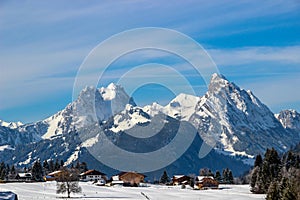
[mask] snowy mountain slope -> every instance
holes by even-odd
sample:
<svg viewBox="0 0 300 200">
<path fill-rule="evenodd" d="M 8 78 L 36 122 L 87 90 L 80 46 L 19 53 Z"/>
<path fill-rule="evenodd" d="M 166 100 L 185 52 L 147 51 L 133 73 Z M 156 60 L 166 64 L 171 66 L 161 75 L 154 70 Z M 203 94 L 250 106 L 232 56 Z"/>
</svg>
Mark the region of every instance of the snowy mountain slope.
<svg viewBox="0 0 300 200">
<path fill-rule="evenodd" d="M 275 114 L 275 116 L 280 122 L 284 128 L 294 130 L 300 132 L 300 115 L 297 111 L 293 110 L 284 110 L 279 113 L 280 114 Z"/>
<path fill-rule="evenodd" d="M 181 122 L 173 118 L 161 114 L 157 115 L 152 118 L 153 127 L 149 127 L 144 131 L 150 133 L 151 128 L 158 128 L 155 124 L 161 123 L 161 119 L 165 120 L 163 129 L 155 130 L 158 133 L 153 137 L 141 139 L 133 137 L 127 134 L 135 132 L 138 134 L 140 130 L 138 125 L 128 129 L 124 132 L 119 132 L 117 134 L 107 128 L 111 127 L 110 120 L 100 126 L 88 125 L 80 132 L 75 131 L 65 135 L 51 139 L 45 139 L 35 143 L 23 144 L 19 145 L 14 149 L 5 149 L 0 155 L 0 161 L 8 157 L 12 158 L 6 162 L 12 164 L 17 164 L 21 167 L 31 165 L 36 159 L 40 158 L 41 160 L 50 159 L 54 160 L 59 159 L 65 160 L 65 164 L 76 163 L 78 160 L 87 162 L 90 168 L 100 169 L 110 176 L 118 172 L 108 167 L 94 158 L 90 152 L 96 151 L 98 156 L 102 140 L 99 136 L 101 132 L 105 131 L 108 138 L 116 145 L 125 150 L 135 152 L 152 152 L 168 144 L 176 134 L 180 123 L 187 133 L 195 131 L 193 126 L 187 122 Z M 214 150 L 209 153 L 207 157 L 200 159 L 198 156 L 199 147 L 203 142 L 197 133 L 194 141 L 180 158 L 165 168 L 171 174 L 176 174 L 180 173 L 189 174 L 193 174 L 198 173 L 199 168 L 203 167 L 208 167 L 214 170 L 221 170 L 226 167 L 230 167 L 237 175 L 243 173 L 244 170 L 250 167 L 235 159 L 215 152 Z M 157 171 L 146 173 L 149 179 L 153 180 L 162 174 L 162 169 Z M 171 151 L 168 153 L 172 154 L 175 152 Z M 162 154 L 163 158 L 167 156 Z"/>
<path fill-rule="evenodd" d="M 127 104 L 125 109 L 119 113 L 114 116 L 113 117 L 113 124 L 111 124 L 111 126 L 110 130 L 116 133 L 127 130 L 137 125 L 140 125 L 145 124 L 150 122 L 150 116 L 141 109 L 142 108 L 136 107 L 131 106 L 133 105 Z"/>
<path fill-rule="evenodd" d="M 281 152 L 291 145 L 295 143 L 294 139 L 300 140 L 299 135 L 286 130 L 278 121 L 268 107 L 261 102 L 251 91 L 246 91 L 229 81 L 224 76 L 217 74 L 213 74 L 211 80 L 207 93 L 202 97 L 196 97 L 191 95 L 181 94 L 171 101 L 168 105 L 164 107 L 155 103 L 143 108 L 151 117 L 160 112 L 164 113 L 170 116 L 183 121 L 189 121 L 196 128 L 203 139 L 209 144 L 216 147 L 219 152 L 231 155 L 236 155 L 247 156 L 251 158 L 258 153 L 263 153 L 266 148 L 274 147 Z M 295 118 L 295 121 L 299 120 Z"/>
<path fill-rule="evenodd" d="M 170 103 L 165 106 L 162 106 L 156 103 L 151 104 L 153 105 L 148 105 L 143 108 L 143 110 L 149 114 L 151 116 L 153 116 L 161 112 L 167 115 L 180 120 L 184 121 L 188 121 L 192 114 L 194 114 L 196 106 L 200 98 L 195 96 L 181 93 L 173 99 Z"/>
<path fill-rule="evenodd" d="M 229 81 L 222 75 L 214 74 L 206 94 L 202 97 L 197 97 L 185 94 L 180 94 L 164 107 L 156 103 L 141 108 L 136 106 L 133 100 L 129 97 L 121 86 L 111 84 L 105 88 L 85 87 L 75 101 L 67 105 L 65 109 L 46 119 L 35 123 L 20 125 L 15 128 L 0 127 L 0 145 L 3 149 L 0 153 L 0 161 L 10 156 L 12 163 L 24 166 L 32 163 L 36 158 L 47 159 L 64 159 L 68 165 L 80 159 L 92 162 L 92 166 L 100 166 L 111 172 L 115 172 L 99 162 L 89 154 L 88 149 L 93 149 L 104 141 L 98 136 L 104 132 L 113 143 L 128 151 L 148 152 L 154 151 L 166 145 L 173 139 L 179 124 L 183 124 L 188 134 L 196 128 L 198 133 L 193 143 L 183 156 L 168 167 L 173 173 L 188 172 L 198 173 L 199 166 L 221 169 L 226 164 L 240 173 L 247 167 L 239 161 L 224 155 L 234 155 L 252 157 L 258 153 L 263 153 L 266 148 L 274 147 L 281 152 L 299 141 L 299 134 L 284 127 L 274 116 L 274 114 L 249 91 L 245 91 Z M 282 114 L 281 120 L 285 127 L 297 127 L 298 114 Z M 216 147 L 205 158 L 199 159 L 198 153 L 203 140 L 207 143 Z M 162 173 L 154 171 L 151 176 Z M 223 162 L 215 162 L 217 158 Z"/>
<path fill-rule="evenodd" d="M 298 138 L 300 138 L 300 115 L 297 111 L 293 110 L 284 110 L 279 113 L 280 114 L 275 114 L 275 116 L 282 125 L 288 132 L 292 133 L 292 134 L 296 141 L 297 141 L 297 137 Z M 298 140 L 299 143 L 299 139 Z M 293 145 L 295 145 L 294 143 Z"/>
<path fill-rule="evenodd" d="M 2 120 L 0 120 L 0 126 L 7 127 L 13 129 L 14 129 L 24 124 L 21 122 L 6 122 Z"/>
<path fill-rule="evenodd" d="M 83 89 L 76 100 L 68 105 L 63 110 L 48 118 L 39 122 L 30 124 L 26 124 L 18 127 L 18 130 L 22 133 L 29 132 L 40 136 L 44 139 L 49 139 L 53 138 L 58 137 L 76 130 L 88 125 L 98 123 L 96 122 L 106 120 L 111 117 L 115 114 L 123 110 L 127 104 L 135 105 L 132 99 L 126 93 L 122 87 L 112 83 L 106 88 L 103 87 L 97 90 L 95 87 L 87 87 Z"/>
<path fill-rule="evenodd" d="M 20 133 L 17 129 L 4 126 L 0 126 L 0 147 L 2 147 L 2 149 L 9 148 L 13 148 L 17 145 L 24 143 L 29 143 L 37 141 L 41 140 L 39 139 L 41 138 L 37 135 L 33 133 L 28 132 L 22 133 Z"/>
<path fill-rule="evenodd" d="M 202 138 L 210 144 L 214 144 L 216 141 L 216 147 L 219 149 L 236 154 L 253 155 L 263 152 L 267 148 L 273 147 L 282 152 L 289 146 L 299 139 L 289 132 L 285 130 L 274 116 L 272 112 L 251 93 L 253 92 L 240 89 L 236 84 L 229 82 L 223 75 L 213 74 L 208 91 L 197 104 L 196 111 L 189 121 L 197 128 Z"/>
</svg>

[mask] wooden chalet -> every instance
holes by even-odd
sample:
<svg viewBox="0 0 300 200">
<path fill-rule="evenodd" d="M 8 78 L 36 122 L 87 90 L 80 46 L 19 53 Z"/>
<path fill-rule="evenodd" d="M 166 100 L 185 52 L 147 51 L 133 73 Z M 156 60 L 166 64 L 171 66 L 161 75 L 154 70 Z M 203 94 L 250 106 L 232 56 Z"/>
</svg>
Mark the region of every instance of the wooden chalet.
<svg viewBox="0 0 300 200">
<path fill-rule="evenodd" d="M 214 179 L 213 177 L 209 176 L 196 176 L 195 179 L 195 187 L 198 189 L 206 189 L 210 188 L 213 189 L 217 189 L 219 185 L 219 182 L 215 180 Z"/>
<path fill-rule="evenodd" d="M 112 177 L 112 184 L 116 183 L 121 184 L 119 183 L 123 183 L 123 185 L 133 186 L 137 186 L 141 183 L 144 182 L 144 178 L 147 177 L 143 174 L 135 172 L 122 172 Z"/>
<path fill-rule="evenodd" d="M 60 171 L 55 171 L 53 172 L 52 172 L 43 177 L 45 181 L 52 181 L 56 180 L 57 176 L 60 176 L 58 175 L 62 172 Z"/>
<path fill-rule="evenodd" d="M 15 178 L 17 181 L 32 181 L 32 174 L 30 173 L 18 173 Z"/>
<path fill-rule="evenodd" d="M 191 177 L 184 175 L 174 175 L 172 179 L 173 186 L 174 185 L 181 185 L 185 184 L 183 185 L 188 185 L 190 183 L 191 179 Z"/>
<path fill-rule="evenodd" d="M 83 181 L 93 181 L 101 183 L 103 183 L 103 186 L 106 182 L 106 174 L 103 173 L 99 171 L 92 169 L 94 170 L 89 170 L 80 174 L 80 180 Z"/>
</svg>

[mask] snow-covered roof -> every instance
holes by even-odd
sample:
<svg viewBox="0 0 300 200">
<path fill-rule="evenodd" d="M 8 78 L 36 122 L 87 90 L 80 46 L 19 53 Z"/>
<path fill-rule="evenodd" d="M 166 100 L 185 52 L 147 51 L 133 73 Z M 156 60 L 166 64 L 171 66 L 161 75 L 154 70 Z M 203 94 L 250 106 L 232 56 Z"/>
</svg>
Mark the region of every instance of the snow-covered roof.
<svg viewBox="0 0 300 200">
<path fill-rule="evenodd" d="M 185 175 L 174 175 L 173 178 L 177 179 L 183 177 Z"/>
<path fill-rule="evenodd" d="M 196 176 L 196 179 L 199 181 L 201 181 L 205 178 L 215 179 L 213 178 L 215 177 L 209 176 Z"/>
<path fill-rule="evenodd" d="M 25 178 L 32 177 L 32 174 L 30 173 L 18 173 L 18 176 L 21 178 Z"/>
<path fill-rule="evenodd" d="M 112 176 L 112 180 L 115 181 L 119 181 L 119 176 L 117 174 L 116 176 Z"/>
<path fill-rule="evenodd" d="M 118 180 L 114 180 L 113 179 L 112 184 L 123 184 L 125 182 Z"/>
<path fill-rule="evenodd" d="M 91 175 L 105 175 L 105 174 L 96 170 L 88 170 L 88 171 L 81 173 L 80 176 Z"/>
<path fill-rule="evenodd" d="M 59 170 L 57 171 L 55 171 L 48 174 L 48 176 L 54 176 L 62 172 Z"/>
</svg>

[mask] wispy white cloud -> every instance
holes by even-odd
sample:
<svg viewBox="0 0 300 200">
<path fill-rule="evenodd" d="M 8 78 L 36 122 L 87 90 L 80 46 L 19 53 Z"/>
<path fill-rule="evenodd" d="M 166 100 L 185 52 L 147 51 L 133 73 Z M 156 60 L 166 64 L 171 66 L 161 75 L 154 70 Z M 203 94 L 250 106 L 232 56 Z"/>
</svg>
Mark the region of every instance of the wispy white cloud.
<svg viewBox="0 0 300 200">
<path fill-rule="evenodd" d="M 93 47 L 111 35 L 128 29 L 147 26 L 157 26 L 171 28 L 186 33 L 201 42 L 207 38 L 211 39 L 245 32 L 269 29 L 280 26 L 284 28 L 290 16 L 296 16 L 300 8 L 298 1 L 290 1 L 278 0 L 256 1 L 248 0 L 239 2 L 232 0 L 223 2 L 217 1 L 201 1 L 193 0 L 169 2 L 163 1 L 130 0 L 114 1 L 95 1 L 88 4 L 82 1 L 71 2 L 61 1 L 50 2 L 40 1 L 0 1 L 0 93 L 5 95 L 0 96 L 0 109 L 4 109 L 24 105 L 63 91 L 71 91 L 76 71 L 83 60 Z M 270 73 L 275 73 L 271 68 L 273 63 L 280 63 L 284 66 L 294 66 L 300 64 L 300 46 L 280 46 L 276 47 L 266 46 L 254 46 L 220 49 L 216 44 L 208 51 L 218 66 L 228 66 L 234 68 L 242 65 L 265 66 L 270 68 Z M 133 59 L 146 61 L 154 57 L 164 60 L 166 55 L 159 52 L 139 52 L 138 57 L 130 56 L 124 59 L 124 63 Z M 132 43 L 139 42 L 134 38 L 127 38 L 126 42 L 118 43 L 105 50 L 108 55 L 124 47 L 128 47 Z M 172 63 L 174 67 L 184 73 L 191 67 L 181 62 Z M 124 69 L 115 69 L 108 78 L 115 78 L 124 73 Z M 258 26 L 246 26 L 249 21 L 261 21 L 269 21 Z M 152 34 L 146 37 L 155 37 L 161 40 L 169 40 L 164 36 Z M 288 81 L 281 80 L 280 84 L 288 87 L 288 83 L 293 84 Z M 288 19 L 277 23 L 273 21 L 284 18 Z M 262 80 L 259 86 L 253 85 L 254 89 L 259 88 L 264 81 Z M 186 48 L 184 43 L 179 51 Z M 83 78 L 90 79 L 90 74 Z M 291 17 L 294 21 L 297 17 Z M 95 65 L 95 69 L 100 66 Z M 278 85 L 275 81 L 273 85 Z"/>
<path fill-rule="evenodd" d="M 246 47 L 230 49 L 212 49 L 208 50 L 208 51 L 218 66 L 233 66 L 253 63 L 258 62 L 279 62 L 283 64 L 300 64 L 300 46 L 296 46 L 274 47 L 257 47 Z"/>
</svg>

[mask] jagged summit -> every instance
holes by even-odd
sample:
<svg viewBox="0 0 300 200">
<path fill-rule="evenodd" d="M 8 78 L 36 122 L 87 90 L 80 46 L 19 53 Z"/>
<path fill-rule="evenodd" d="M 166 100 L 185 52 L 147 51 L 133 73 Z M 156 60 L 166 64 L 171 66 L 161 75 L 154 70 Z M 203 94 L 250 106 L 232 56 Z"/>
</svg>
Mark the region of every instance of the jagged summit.
<svg viewBox="0 0 300 200">
<path fill-rule="evenodd" d="M 224 75 L 216 73 L 213 73 L 211 77 L 211 82 L 220 81 L 218 80 L 222 80 L 229 81 L 227 79 Z"/>
<path fill-rule="evenodd" d="M 281 113 L 275 115 L 276 117 L 280 122 L 283 126 L 283 127 L 291 129 L 296 131 L 300 131 L 300 114 L 295 110 L 290 109 L 288 110 L 284 110 L 280 112 Z"/>
<path fill-rule="evenodd" d="M 266 147 L 274 147 L 283 152 L 288 145 L 293 142 L 290 137 L 283 139 L 284 135 L 288 134 L 281 125 L 267 106 L 260 102 L 258 98 L 250 91 L 246 91 L 242 89 L 235 84 L 229 81 L 223 76 L 223 75 L 213 74 L 207 93 L 201 98 L 196 107 L 196 111 L 189 121 L 196 127 L 203 138 L 208 141 L 216 141 L 218 148 L 230 152 L 240 155 L 254 155 L 260 152 L 263 152 Z"/>
<path fill-rule="evenodd" d="M 23 125 L 23 123 L 19 121 L 17 122 L 6 122 L 2 120 L 0 120 L 0 126 L 2 126 L 14 129 L 22 125 Z"/>
</svg>

